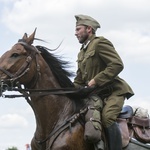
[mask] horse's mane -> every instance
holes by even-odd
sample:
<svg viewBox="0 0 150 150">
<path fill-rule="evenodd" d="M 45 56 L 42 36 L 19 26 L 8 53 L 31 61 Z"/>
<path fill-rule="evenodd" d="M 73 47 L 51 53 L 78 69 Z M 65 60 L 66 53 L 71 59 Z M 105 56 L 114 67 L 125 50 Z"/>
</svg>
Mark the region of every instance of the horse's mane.
<svg viewBox="0 0 150 150">
<path fill-rule="evenodd" d="M 61 87 L 65 88 L 68 87 L 74 87 L 74 85 L 70 79 L 69 77 L 75 76 L 74 75 L 74 73 L 66 70 L 69 66 L 69 62 L 67 61 L 61 60 L 60 57 L 57 56 L 49 52 L 51 50 L 43 46 L 36 46 L 36 48 L 40 51 L 42 56 L 49 66 L 54 75 L 58 81 Z M 77 99 L 73 102 L 75 102 L 75 112 L 78 112 L 84 105 L 85 107 L 85 104 L 83 100 L 82 101 L 79 95 L 78 99 L 77 96 L 73 94 L 67 94 L 67 96 L 71 98 L 71 100 Z"/>
<path fill-rule="evenodd" d="M 49 66 L 54 75 L 58 81 L 61 87 L 72 87 L 74 86 L 72 82 L 69 77 L 72 77 L 73 76 L 73 72 L 69 71 L 68 71 L 65 69 L 69 67 L 69 62 L 67 61 L 61 60 L 60 57 L 56 56 L 53 54 L 49 52 L 47 52 L 51 50 L 43 46 L 36 46 L 36 48 L 40 51 L 42 56 Z"/>
</svg>

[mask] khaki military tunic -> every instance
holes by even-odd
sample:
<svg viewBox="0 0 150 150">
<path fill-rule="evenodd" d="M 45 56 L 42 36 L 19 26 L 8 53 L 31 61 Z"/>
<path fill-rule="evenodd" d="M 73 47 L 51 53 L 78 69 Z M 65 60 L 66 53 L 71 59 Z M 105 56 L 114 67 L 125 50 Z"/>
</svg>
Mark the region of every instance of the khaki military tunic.
<svg viewBox="0 0 150 150">
<path fill-rule="evenodd" d="M 83 45 L 78 55 L 78 61 L 77 59 L 78 65 L 77 76 L 75 77 L 74 82 L 75 86 L 86 86 L 89 81 L 94 78 L 96 85 L 100 88 L 102 88 L 108 85 L 113 83 L 113 94 L 118 95 L 124 95 L 127 99 L 131 97 L 134 93 L 130 87 L 123 79 L 119 78 L 118 74 L 123 70 L 123 63 L 121 59 L 115 49 L 113 45 L 110 41 L 103 37 L 97 37 L 95 35 L 91 36 L 88 43 L 85 47 Z"/>
</svg>

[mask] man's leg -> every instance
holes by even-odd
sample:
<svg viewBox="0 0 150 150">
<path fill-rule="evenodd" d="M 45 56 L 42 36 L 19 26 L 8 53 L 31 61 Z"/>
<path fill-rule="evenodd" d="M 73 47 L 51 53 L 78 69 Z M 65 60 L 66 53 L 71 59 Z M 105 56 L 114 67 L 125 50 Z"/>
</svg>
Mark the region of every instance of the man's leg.
<svg viewBox="0 0 150 150">
<path fill-rule="evenodd" d="M 124 96 L 120 96 L 112 95 L 108 97 L 104 102 L 104 106 L 102 114 L 102 122 L 104 126 L 108 142 L 109 148 L 109 150 L 121 150 L 122 148 L 122 143 L 120 130 L 116 122 L 117 117 L 121 111 L 122 109 L 122 107 L 124 103 L 124 98 L 125 100 Z"/>
<path fill-rule="evenodd" d="M 106 128 L 105 127 L 105 132 L 107 137 L 109 150 L 122 150 L 122 142 L 120 130 L 117 123 L 115 121 L 112 125 Z"/>
</svg>

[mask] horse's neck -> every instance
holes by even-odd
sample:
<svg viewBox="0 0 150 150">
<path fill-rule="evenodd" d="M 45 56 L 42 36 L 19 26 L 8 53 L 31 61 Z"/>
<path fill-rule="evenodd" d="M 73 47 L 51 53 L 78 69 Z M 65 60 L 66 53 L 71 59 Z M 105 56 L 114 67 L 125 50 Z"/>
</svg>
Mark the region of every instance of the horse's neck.
<svg viewBox="0 0 150 150">
<path fill-rule="evenodd" d="M 68 98 L 61 96 L 57 96 L 52 95 L 48 96 L 42 96 L 41 98 L 37 98 L 35 99 L 33 104 L 34 112 L 36 120 L 36 129 L 38 133 L 42 138 L 49 133 L 57 126 L 58 126 L 64 122 L 72 113 L 72 105 L 71 101 L 67 99 Z"/>
<path fill-rule="evenodd" d="M 32 97 L 32 100 L 31 98 L 33 108 L 35 115 L 37 126 L 37 130 L 39 134 L 43 133 L 42 137 L 43 135 L 48 133 L 55 128 L 55 126 L 62 123 L 65 119 L 69 117 L 72 112 L 73 109 L 72 102 L 68 97 L 60 95 L 48 95 L 44 96 L 40 96 Z M 35 87 L 37 89 L 45 89 L 56 88 L 60 88 L 60 87 L 56 81 L 56 79 L 50 74 L 46 73 L 41 75 Z"/>
<path fill-rule="evenodd" d="M 47 65 L 46 66 L 42 67 L 44 66 L 41 67 L 41 72 L 38 78 L 38 80 L 36 84 L 35 88 L 39 89 L 54 88 L 60 88 L 59 83 L 58 85 L 57 79 L 56 79 L 51 71 Z"/>
</svg>

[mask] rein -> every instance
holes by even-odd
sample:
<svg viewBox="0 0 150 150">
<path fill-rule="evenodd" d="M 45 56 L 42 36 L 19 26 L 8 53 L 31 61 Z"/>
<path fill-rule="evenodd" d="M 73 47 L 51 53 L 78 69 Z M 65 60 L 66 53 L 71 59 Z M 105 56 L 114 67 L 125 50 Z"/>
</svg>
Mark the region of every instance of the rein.
<svg viewBox="0 0 150 150">
<path fill-rule="evenodd" d="M 15 91 L 23 93 L 22 95 L 18 95 L 14 94 L 15 95 L 3 95 L 5 94 L 1 95 L 5 98 L 11 98 L 24 97 L 37 96 L 52 95 L 59 95 L 70 94 L 74 94 L 79 92 L 80 90 L 81 89 L 69 88 L 63 88 L 47 89 L 29 89 L 15 88 L 11 87 L 13 88 L 10 87 L 10 89 L 8 86 L 7 90 L 10 91 Z M 34 92 L 30 94 L 26 92 Z"/>
<path fill-rule="evenodd" d="M 11 79 L 1 80 L 1 93 L 2 97 L 7 98 L 27 97 L 34 96 L 40 96 L 53 94 L 54 95 L 58 95 L 78 93 L 78 92 L 80 89 L 71 88 L 67 88 L 43 89 L 23 89 L 22 90 L 21 85 L 17 80 L 26 74 L 30 69 L 31 63 L 33 60 L 32 56 L 30 55 L 28 56 L 27 56 L 26 60 L 20 68 L 15 74 L 10 73 L 9 71 L 1 67 L 0 68 L 1 71 L 7 75 Z M 35 52 L 36 69 L 36 76 L 34 82 L 35 83 L 30 84 L 30 88 L 34 87 L 38 79 L 38 77 L 40 74 L 40 67 L 38 63 L 38 56 L 39 52 L 37 48 L 29 45 L 25 42 L 21 40 L 19 40 L 17 44 L 20 44 L 31 50 L 34 50 Z M 17 95 L 6 95 L 2 94 L 4 90 L 13 91 L 17 91 L 21 93 L 23 94 Z M 18 88 L 14 88 L 14 82 L 16 82 Z M 7 83 L 10 83 L 10 86 L 7 85 Z M 33 93 L 28 93 L 31 92 Z"/>
<path fill-rule="evenodd" d="M 25 42 L 21 40 L 19 40 L 17 44 L 20 44 L 26 47 L 26 48 L 35 52 L 36 71 L 36 76 L 34 80 L 34 84 L 32 81 L 30 84 L 30 89 L 27 89 L 28 88 L 23 89 L 22 90 L 21 85 L 17 80 L 26 74 L 30 69 L 31 63 L 33 60 L 33 59 L 32 55 L 27 56 L 26 60 L 23 64 L 15 74 L 10 73 L 9 71 L 1 67 L 0 66 L 0 70 L 4 73 L 9 77 L 11 78 L 5 80 L 1 80 L 0 82 L 1 82 L 0 86 L 1 84 L 0 90 L 2 97 L 7 98 L 11 98 L 24 97 L 26 98 L 32 96 L 41 96 L 53 94 L 54 95 L 72 94 L 78 93 L 77 94 L 88 91 L 88 92 L 90 91 L 90 87 L 85 87 L 80 89 L 72 88 L 74 87 L 67 88 L 43 89 L 31 89 L 32 88 L 34 87 L 37 81 L 39 76 L 40 76 L 40 66 L 38 62 L 38 56 L 39 52 L 37 48 L 33 46 L 31 46 Z M 23 94 L 17 95 L 6 95 L 2 94 L 4 90 L 13 91 L 17 91 L 21 93 Z M 18 88 L 14 88 L 14 81 L 16 86 L 17 85 Z M 10 86 L 7 85 L 7 83 L 10 83 Z"/>
</svg>

